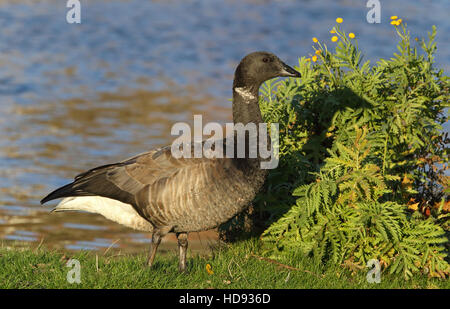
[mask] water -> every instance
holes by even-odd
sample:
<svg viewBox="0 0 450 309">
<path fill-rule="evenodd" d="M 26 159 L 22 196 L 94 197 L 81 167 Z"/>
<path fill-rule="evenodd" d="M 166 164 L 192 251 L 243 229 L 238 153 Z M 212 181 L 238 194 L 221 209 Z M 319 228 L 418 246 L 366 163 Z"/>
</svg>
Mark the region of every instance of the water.
<svg viewBox="0 0 450 309">
<path fill-rule="evenodd" d="M 382 1 L 382 23 L 375 25 L 366 23 L 365 17 L 368 10 L 362 0 L 330 1 L 252 1 L 248 0 L 210 1 L 140 1 L 82 1 L 82 25 L 67 25 L 65 1 L 17 1 L 0 1 L 0 171 L 0 238 L 6 243 L 13 241 L 36 245 L 42 241 L 47 246 L 72 250 L 116 250 L 135 252 L 144 250 L 151 240 L 149 236 L 112 223 L 99 216 L 82 213 L 49 214 L 52 205 L 44 207 L 38 201 L 50 191 L 70 181 L 76 174 L 94 166 L 123 159 L 171 141 L 170 126 L 177 121 L 192 121 L 192 114 L 202 113 L 205 122 L 213 120 L 223 122 L 231 120 L 230 101 L 233 70 L 242 56 L 254 50 L 273 51 L 289 64 L 296 65 L 298 57 L 312 53 L 312 36 L 329 41 L 329 31 L 336 17 L 343 17 L 345 30 L 356 34 L 361 48 L 371 61 L 390 57 L 395 50 L 396 36 L 388 20 L 390 15 L 398 15 L 406 20 L 413 36 L 424 37 L 434 23 L 438 28 L 438 46 L 437 65 L 448 73 L 450 61 L 448 1 Z M 203 249 L 216 238 L 215 233 L 193 234 L 194 248 Z M 173 247 L 173 238 L 168 237 L 165 247 Z"/>
</svg>

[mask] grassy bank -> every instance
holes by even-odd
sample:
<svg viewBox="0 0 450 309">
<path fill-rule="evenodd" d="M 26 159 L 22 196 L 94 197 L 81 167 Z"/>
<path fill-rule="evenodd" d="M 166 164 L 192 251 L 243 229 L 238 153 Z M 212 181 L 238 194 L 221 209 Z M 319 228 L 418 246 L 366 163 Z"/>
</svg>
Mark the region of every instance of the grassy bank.
<svg viewBox="0 0 450 309">
<path fill-rule="evenodd" d="M 257 241 L 251 240 L 220 248 L 213 249 L 211 256 L 189 256 L 188 261 L 189 274 L 179 274 L 177 267 L 178 260 L 175 253 L 157 257 L 154 268 L 150 269 L 144 267 L 146 258 L 144 254 L 136 256 L 125 256 L 112 253 L 100 254 L 81 252 L 71 254 L 48 250 L 44 248 L 23 250 L 0 248 L 0 288 L 195 288 L 215 288 L 222 289 L 245 288 L 308 288 L 450 288 L 450 281 L 419 276 L 406 281 L 400 276 L 394 276 L 382 273 L 380 284 L 367 283 L 365 270 L 352 272 L 352 269 L 333 266 L 316 265 L 311 260 L 297 256 L 281 265 L 271 260 L 261 258 L 262 254 Z M 81 283 L 67 283 L 67 274 L 70 269 L 65 265 L 69 259 L 78 259 L 81 265 Z M 211 264 L 211 269 L 208 273 L 206 264 Z"/>
</svg>

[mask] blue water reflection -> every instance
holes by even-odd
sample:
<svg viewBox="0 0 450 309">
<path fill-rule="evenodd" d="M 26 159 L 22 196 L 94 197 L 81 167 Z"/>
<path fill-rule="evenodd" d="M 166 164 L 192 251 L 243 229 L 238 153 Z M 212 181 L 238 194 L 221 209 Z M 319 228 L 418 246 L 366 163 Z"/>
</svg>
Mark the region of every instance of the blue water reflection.
<svg viewBox="0 0 450 309">
<path fill-rule="evenodd" d="M 230 103 L 232 76 L 235 66 L 242 56 L 254 50 L 268 50 L 277 54 L 288 63 L 297 64 L 297 58 L 312 53 L 312 36 L 317 37 L 331 46 L 329 31 L 338 16 L 344 18 L 343 29 L 355 33 L 367 58 L 373 62 L 393 55 L 397 38 L 389 20 L 390 15 L 399 15 L 405 20 L 413 37 L 424 37 L 433 24 L 437 25 L 437 65 L 448 73 L 450 63 L 449 20 L 450 2 L 446 0 L 382 1 L 382 24 L 366 23 L 366 1 L 357 0 L 297 1 L 216 0 L 126 1 L 112 0 L 82 1 L 82 24 L 76 25 L 66 23 L 66 1 L 44 0 L 38 2 L 5 0 L 0 3 L 0 148 L 0 238 L 30 242 L 46 237 L 46 242 L 70 249 L 99 250 L 119 237 L 142 247 L 151 240 L 147 237 L 136 236 L 134 231 L 119 227 L 97 216 L 68 214 L 47 215 L 52 206 L 42 207 L 38 201 L 52 189 L 64 184 L 76 174 L 95 165 L 122 159 L 171 141 L 170 128 L 175 121 L 188 121 L 194 112 L 200 112 L 212 120 L 225 121 L 230 119 Z M 11 233 L 11 229 L 29 229 L 31 234 Z M 108 241 L 85 241 L 100 236 Z M 117 246 L 126 246 L 122 240 Z"/>
</svg>

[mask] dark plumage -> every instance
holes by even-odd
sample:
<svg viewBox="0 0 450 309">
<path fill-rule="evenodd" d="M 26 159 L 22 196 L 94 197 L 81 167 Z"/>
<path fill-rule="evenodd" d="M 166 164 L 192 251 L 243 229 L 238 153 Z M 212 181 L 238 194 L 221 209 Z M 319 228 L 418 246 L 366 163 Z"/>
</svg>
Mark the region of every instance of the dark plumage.
<svg viewBox="0 0 450 309">
<path fill-rule="evenodd" d="M 112 220 L 139 229 L 152 231 L 152 244 L 148 265 L 152 264 L 161 238 L 169 232 L 176 232 L 180 253 L 180 270 L 184 272 L 186 265 L 187 233 L 214 228 L 228 220 L 246 208 L 252 201 L 264 183 L 268 171 L 260 168 L 261 158 L 192 158 L 174 158 L 171 153 L 171 147 L 167 146 L 134 157 L 118 163 L 100 166 L 76 176 L 73 182 L 56 190 L 43 199 L 41 203 L 64 197 L 72 197 L 61 202 L 54 210 L 58 211 L 75 210 L 84 210 L 99 213 Z M 254 52 L 243 58 L 236 69 L 233 84 L 233 123 L 262 123 L 262 118 L 258 102 L 259 87 L 266 80 L 280 76 L 300 77 L 299 73 L 285 64 L 274 55 L 266 52 Z M 96 197 L 94 199 L 78 197 Z M 224 154 L 226 145 L 224 141 Z"/>
</svg>

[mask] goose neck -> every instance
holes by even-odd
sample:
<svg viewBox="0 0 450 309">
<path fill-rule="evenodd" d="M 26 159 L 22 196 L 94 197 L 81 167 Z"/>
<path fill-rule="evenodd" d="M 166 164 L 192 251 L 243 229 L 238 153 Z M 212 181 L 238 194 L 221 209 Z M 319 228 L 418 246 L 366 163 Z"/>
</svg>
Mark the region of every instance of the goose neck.
<svg viewBox="0 0 450 309">
<path fill-rule="evenodd" d="M 241 123 L 245 125 L 249 123 L 253 123 L 258 124 L 262 122 L 262 117 L 261 112 L 259 106 L 259 85 L 257 86 L 237 86 L 233 87 L 233 119 L 234 123 Z"/>
</svg>

